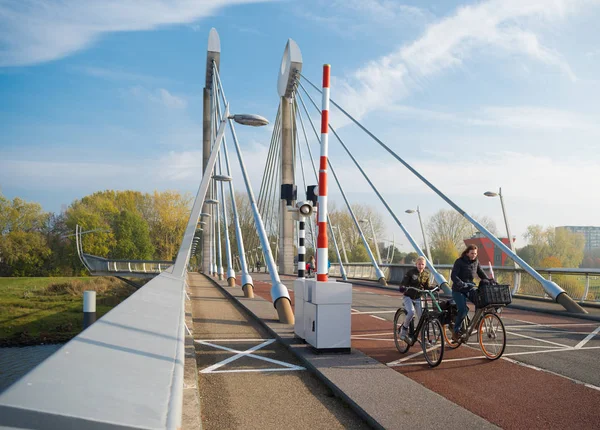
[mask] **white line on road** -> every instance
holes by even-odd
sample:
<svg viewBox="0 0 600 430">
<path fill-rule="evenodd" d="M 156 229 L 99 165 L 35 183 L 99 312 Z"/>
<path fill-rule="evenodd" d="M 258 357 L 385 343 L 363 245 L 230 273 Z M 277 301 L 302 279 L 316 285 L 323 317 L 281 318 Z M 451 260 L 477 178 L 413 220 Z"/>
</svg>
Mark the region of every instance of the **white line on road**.
<svg viewBox="0 0 600 430">
<path fill-rule="evenodd" d="M 594 326 L 598 323 L 593 322 L 595 323 L 568 323 L 546 324 L 535 324 L 536 328 L 541 327 L 559 327 L 563 326 L 567 327 L 576 326 Z M 534 326 L 532 324 L 520 325 L 511 325 L 505 324 L 506 329 L 507 328 L 526 328 Z"/>
<path fill-rule="evenodd" d="M 372 336 L 388 336 L 393 335 L 393 333 L 387 332 L 383 333 L 375 333 L 363 334 L 351 335 L 351 337 L 355 337 Z"/>
<path fill-rule="evenodd" d="M 584 339 L 579 343 L 575 346 L 575 349 L 580 349 L 596 335 L 600 330 L 600 326 L 597 327 L 597 328 Z"/>
<path fill-rule="evenodd" d="M 567 379 L 575 383 L 580 384 L 592 389 L 599 390 L 600 392 L 600 387 L 590 384 L 584 382 L 555 372 L 532 365 L 521 362 L 508 358 L 503 358 L 503 359 L 514 364 L 520 365 L 531 369 L 550 374 Z"/>
<path fill-rule="evenodd" d="M 570 348 L 570 346 L 568 345 L 561 344 L 554 342 L 536 338 L 513 332 L 507 330 L 506 333 L 514 335 L 520 337 L 527 338 L 533 340 L 550 344 L 565 348 Z"/>
<path fill-rule="evenodd" d="M 187 325 L 188 324 L 184 324 L 187 331 L 190 336 L 192 336 L 192 334 Z"/>
<path fill-rule="evenodd" d="M 389 311 L 355 311 L 354 314 L 385 314 L 394 313 L 398 310 L 393 310 Z"/>
<path fill-rule="evenodd" d="M 386 319 L 375 315 L 369 315 L 372 317 L 379 320 L 386 321 Z"/>
</svg>

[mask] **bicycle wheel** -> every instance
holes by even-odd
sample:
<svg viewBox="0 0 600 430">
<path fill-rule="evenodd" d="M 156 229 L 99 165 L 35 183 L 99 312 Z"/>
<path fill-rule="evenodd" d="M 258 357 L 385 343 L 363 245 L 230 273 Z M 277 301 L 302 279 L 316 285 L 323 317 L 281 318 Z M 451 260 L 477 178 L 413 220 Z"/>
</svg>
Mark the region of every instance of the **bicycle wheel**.
<svg viewBox="0 0 600 430">
<path fill-rule="evenodd" d="M 430 318 L 425 321 L 421 330 L 421 344 L 425 357 L 425 358 L 431 367 L 435 367 L 440 364 L 443 358 L 444 348 L 444 338 L 442 326 L 438 319 L 434 318 Z"/>
<path fill-rule="evenodd" d="M 406 319 L 407 314 L 405 308 L 400 308 L 396 311 L 393 322 L 394 326 L 394 340 L 396 347 L 400 353 L 404 353 L 408 351 L 410 347 L 408 343 L 400 339 L 400 330 L 402 326 Z"/>
<path fill-rule="evenodd" d="M 451 324 L 447 324 L 443 325 L 443 334 L 444 340 L 446 344 L 449 348 L 454 349 L 458 348 L 461 344 L 462 343 L 454 342 L 452 340 L 452 333 L 454 329 L 454 323 L 449 323 Z"/>
<path fill-rule="evenodd" d="M 503 323 L 499 316 L 494 313 L 485 313 L 479 324 L 478 330 L 479 344 L 482 351 L 487 358 L 491 360 L 495 360 L 501 357 L 505 349 L 506 343 L 506 335 Z"/>
<path fill-rule="evenodd" d="M 446 344 L 449 348 L 454 349 L 458 348 L 462 343 L 458 342 L 452 342 L 452 333 L 454 329 L 454 322 L 450 322 L 452 323 L 443 325 L 443 334 Z M 462 323 L 462 333 L 466 333 L 468 329 L 468 325 L 470 324 L 470 319 L 468 315 L 466 316 Z"/>
</svg>

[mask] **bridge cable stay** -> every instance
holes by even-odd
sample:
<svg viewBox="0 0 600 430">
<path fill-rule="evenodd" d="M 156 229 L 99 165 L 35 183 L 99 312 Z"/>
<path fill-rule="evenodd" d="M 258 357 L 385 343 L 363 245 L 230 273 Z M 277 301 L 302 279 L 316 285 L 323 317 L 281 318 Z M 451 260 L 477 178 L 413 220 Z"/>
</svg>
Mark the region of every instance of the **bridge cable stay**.
<svg viewBox="0 0 600 430">
<path fill-rule="evenodd" d="M 249 273 L 248 268 L 243 238 L 235 196 L 235 192 L 233 180 L 229 159 L 226 139 L 223 135 L 223 153 L 225 161 L 226 173 L 232 180 L 228 182 L 229 186 L 230 198 L 233 214 L 233 218 L 235 229 L 236 240 L 238 247 L 238 258 L 240 266 L 242 291 L 243 290 L 246 298 L 253 298 L 253 280 Z M 217 94 L 221 96 L 224 105 L 225 103 L 225 99 L 221 88 L 215 84 L 214 86 L 217 88 Z M 218 96 L 216 106 L 219 115 L 221 113 L 220 100 Z"/>
<path fill-rule="evenodd" d="M 221 153 L 219 153 L 218 160 L 218 165 L 219 175 L 221 178 L 219 185 L 220 185 L 220 196 L 224 229 L 225 248 L 226 252 L 227 270 L 226 276 L 229 287 L 235 287 L 235 271 L 233 267 L 232 255 L 229 234 L 229 226 L 227 212 L 227 203 L 224 188 L 222 161 Z"/>
<path fill-rule="evenodd" d="M 378 281 L 385 286 L 387 283 L 384 273 L 380 268 L 373 254 L 350 204 L 334 169 L 329 156 L 327 161 L 337 185 L 349 211 L 352 219 L 357 229 L 374 268 Z M 318 141 L 320 141 L 320 136 L 315 127 L 311 117 L 300 93 L 297 93 L 296 96 L 300 101 L 313 130 Z"/>
<path fill-rule="evenodd" d="M 214 195 L 215 199 L 218 203 L 213 206 L 215 206 L 214 211 L 216 214 L 215 225 L 216 223 L 216 234 L 215 238 L 217 245 L 217 271 L 218 279 L 221 280 L 223 279 L 223 269 L 221 225 L 220 218 L 219 206 L 223 206 L 223 202 L 218 200 L 218 190 L 217 181 L 214 180 L 214 175 L 216 172 L 216 164 L 212 171 L 213 177 L 212 183 Z M 217 117 L 216 100 L 217 95 L 216 91 L 213 91 L 213 103 L 215 104 L 214 115 L 214 124 L 216 125 L 217 121 Z M 216 131 L 216 126 L 212 128 Z M 215 139 L 216 141 L 216 134 Z"/>
<path fill-rule="evenodd" d="M 315 184 L 318 184 L 318 176 L 310 147 L 308 141 L 305 128 L 298 107 L 297 102 L 294 96 L 294 103 L 292 107 L 294 111 L 296 116 L 300 121 L 303 134 L 308 150 L 310 159 L 315 177 Z M 316 233 L 315 235 L 316 228 L 314 224 L 316 219 L 313 217 L 309 217 L 309 221 L 308 223 L 310 231 L 311 243 L 313 250 L 313 254 L 316 255 L 316 240 L 315 242 Z M 298 141 L 298 129 L 296 126 L 296 141 Z M 305 178 L 304 173 L 304 169 L 303 164 L 301 168 L 303 177 Z M 305 179 L 304 180 L 305 183 L 304 188 L 305 193 L 307 189 L 307 184 Z M 300 158 L 302 164 L 301 148 L 299 148 Z M 294 95 L 296 92 L 294 90 Z"/>
<path fill-rule="evenodd" d="M 362 167 L 331 124 L 329 124 L 329 128 L 332 132 L 338 141 L 364 177 L 394 220 L 404 233 L 414 249 L 419 255 L 424 257 L 428 267 L 432 273 L 438 285 L 439 285 L 443 288 L 445 293 L 450 294 L 451 292 L 447 281 L 442 274 L 437 271 L 431 261 L 427 257 L 416 241 L 400 221 L 394 212 L 383 197 L 377 188 L 370 179 Z M 312 104 L 317 111 L 321 111 L 304 86 L 300 82 L 300 86 L 304 92 L 309 98 Z"/>
<path fill-rule="evenodd" d="M 265 216 L 270 204 L 271 182 L 274 174 L 274 169 L 277 150 L 277 137 L 280 127 L 280 110 L 278 109 L 270 144 L 265 168 L 261 182 L 257 204 L 259 212 L 263 219 L 269 220 L 269 218 Z M 253 236 L 253 247 L 258 246 L 258 237 Z M 266 226 L 267 232 L 270 232 L 270 226 Z"/>
<path fill-rule="evenodd" d="M 280 111 L 278 110 L 270 143 L 267 158 L 266 165 L 261 182 L 257 204 L 258 210 L 262 218 L 270 222 L 267 211 L 270 209 L 271 194 L 272 192 L 270 183 L 275 175 L 274 169 L 277 150 L 278 152 L 277 139 L 277 135 L 280 129 Z M 253 235 L 248 242 L 250 246 L 250 250 L 254 251 L 259 243 L 259 237 Z M 268 235 L 271 230 L 271 226 L 266 224 L 266 228 Z"/>
<path fill-rule="evenodd" d="M 270 169 L 269 181 L 266 187 L 265 200 L 265 205 L 262 213 L 262 217 L 268 224 L 266 227 L 269 240 L 269 246 L 271 246 L 271 239 L 272 235 L 278 236 L 279 218 L 279 211 L 280 191 L 278 185 L 280 181 L 281 171 L 281 167 L 278 161 L 281 148 L 282 118 L 280 114 L 277 125 L 278 133 L 273 139 L 274 147 L 272 162 Z M 276 255 L 278 249 L 275 247 Z M 277 254 L 274 260 L 277 261 Z"/>
<path fill-rule="evenodd" d="M 588 313 L 577 303 L 556 283 L 543 277 L 533 268 L 508 247 L 486 228 L 467 213 L 443 193 L 415 169 L 398 155 L 338 104 L 334 100 L 330 100 L 332 104 L 337 107 L 340 111 L 374 140 L 412 173 L 416 176 L 447 203 L 464 217 L 514 261 L 539 282 L 548 295 L 555 301 L 563 306 L 567 311 L 577 313 Z M 301 74 L 300 76 L 321 94 L 321 90 L 305 76 Z"/>
<path fill-rule="evenodd" d="M 269 268 L 269 272 L 272 286 L 270 292 L 272 303 L 277 310 L 280 322 L 287 324 L 294 324 L 294 316 L 291 305 L 291 301 L 287 287 L 281 281 L 272 255 L 263 221 L 258 211 L 256 202 L 250 181 L 245 166 L 242 153 L 232 119 L 228 118 L 229 123 L 234 145 L 244 181 L 249 200 L 252 208 L 256 226 L 262 244 L 265 263 Z M 219 87 L 223 88 L 217 67 L 213 67 Z M 224 93 L 222 93 L 226 105 L 227 105 Z"/>
<path fill-rule="evenodd" d="M 310 147 L 308 139 L 296 98 L 294 98 L 293 109 L 297 118 L 299 117 L 305 141 L 306 147 L 308 148 L 310 160 L 315 178 L 318 184 L 318 176 L 315 164 Z M 327 222 L 333 241 L 336 253 L 340 266 L 340 273 L 343 280 L 347 280 L 346 272 L 342 262 L 336 238 L 334 232 L 334 226 L 328 213 L 327 215 Z M 306 182 L 304 168 L 302 161 L 302 151 L 300 146 L 298 146 L 298 153 L 300 154 L 301 168 L 304 184 L 304 188 L 306 191 Z M 312 216 L 309 224 L 311 231 L 311 237 L 313 240 L 313 251 L 316 255 L 316 248 L 314 242 L 314 237 L 313 225 L 314 219 Z M 296 139 L 298 142 L 298 130 L 296 126 Z"/>
</svg>

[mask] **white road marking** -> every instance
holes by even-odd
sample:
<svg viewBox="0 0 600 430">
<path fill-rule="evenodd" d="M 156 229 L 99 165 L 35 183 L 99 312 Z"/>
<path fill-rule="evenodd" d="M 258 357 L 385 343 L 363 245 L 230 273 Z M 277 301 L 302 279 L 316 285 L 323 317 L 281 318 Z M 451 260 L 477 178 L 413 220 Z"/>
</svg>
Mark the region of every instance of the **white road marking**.
<svg viewBox="0 0 600 430">
<path fill-rule="evenodd" d="M 600 330 L 600 326 L 597 327 L 597 328 L 584 339 L 573 348 L 577 349 L 580 349 L 596 335 Z"/>
<path fill-rule="evenodd" d="M 370 336 L 386 336 L 393 335 L 393 333 L 386 332 L 384 333 L 375 333 L 365 334 L 351 335 L 351 337 L 355 337 Z"/>
<path fill-rule="evenodd" d="M 273 369 L 235 369 L 236 372 L 240 372 L 249 371 L 254 372 L 261 371 L 265 372 L 289 370 L 305 370 L 304 367 L 294 365 L 284 362 L 253 354 L 251 353 L 271 344 L 277 340 L 275 339 L 268 339 L 260 344 L 243 351 L 238 350 L 215 344 L 210 342 L 197 340 L 197 343 L 232 352 L 237 353 L 237 354 L 219 362 L 200 371 L 200 373 L 232 373 L 232 371 L 217 371 L 217 369 L 233 361 L 245 356 L 254 358 L 282 366 L 286 369 L 277 368 Z M 264 339 L 260 339 L 261 342 Z"/>
<path fill-rule="evenodd" d="M 365 337 L 361 337 L 353 340 L 370 340 L 379 341 L 394 342 L 394 339 L 385 339 L 375 338 Z"/>
<path fill-rule="evenodd" d="M 568 345 L 561 344 L 554 342 L 541 339 L 539 339 L 529 336 L 512 332 L 511 332 L 507 330 L 506 332 L 507 334 L 511 334 L 516 336 L 526 338 L 540 342 L 542 342 L 554 345 L 565 348 L 570 348 L 570 346 Z"/>
<path fill-rule="evenodd" d="M 370 315 L 371 317 L 379 320 L 386 321 L 386 319 L 375 315 Z"/>
<path fill-rule="evenodd" d="M 598 323 L 559 323 L 555 324 L 535 324 L 536 328 L 539 327 L 559 327 L 563 326 L 567 327 L 576 326 L 594 326 Z M 507 328 L 525 328 L 534 326 L 532 324 L 522 325 L 509 325 L 505 324 L 506 329 Z"/>
<path fill-rule="evenodd" d="M 184 323 L 186 329 L 189 335 L 192 336 L 192 334 L 187 325 L 187 324 Z"/>
<path fill-rule="evenodd" d="M 394 313 L 398 310 L 392 310 L 390 311 L 356 311 L 353 313 L 358 314 L 385 314 Z"/>
<path fill-rule="evenodd" d="M 248 338 L 241 338 L 239 339 L 210 339 L 200 340 L 196 340 L 194 341 L 198 343 L 213 342 L 247 342 L 245 341 L 252 342 L 261 342 L 266 340 L 261 338 L 260 339 Z"/>
<path fill-rule="evenodd" d="M 600 387 L 571 378 L 546 369 L 540 368 L 536 366 L 517 361 L 512 359 L 503 357 L 503 359 L 514 364 L 520 365 L 535 370 L 546 373 L 553 374 L 551 375 L 562 377 L 571 381 L 575 383 L 580 384 L 592 389 L 599 390 L 600 392 Z"/>
</svg>

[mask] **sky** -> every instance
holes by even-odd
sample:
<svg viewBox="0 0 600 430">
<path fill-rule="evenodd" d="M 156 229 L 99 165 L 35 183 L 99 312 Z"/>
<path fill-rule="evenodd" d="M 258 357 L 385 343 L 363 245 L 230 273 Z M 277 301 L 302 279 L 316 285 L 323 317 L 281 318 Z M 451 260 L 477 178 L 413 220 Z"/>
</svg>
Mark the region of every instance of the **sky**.
<svg viewBox="0 0 600 430">
<path fill-rule="evenodd" d="M 261 114 L 273 122 L 278 108 L 277 79 L 286 42 L 291 37 L 302 51 L 304 76 L 319 85 L 323 63 L 332 64 L 331 96 L 383 142 L 469 214 L 493 218 L 501 234 L 505 228 L 499 198 L 483 197 L 483 192 L 502 190 L 507 216 L 519 247 L 526 243 L 522 237 L 528 225 L 599 225 L 600 99 L 600 0 L 503 0 L 469 1 L 314 0 L 294 1 L 216 0 L 205 1 L 175 0 L 0 0 L 0 188 L 3 196 L 39 202 L 46 211 L 57 212 L 83 196 L 106 189 L 151 191 L 172 189 L 195 194 L 202 175 L 202 94 L 205 78 L 208 33 L 214 26 L 221 40 L 221 78 L 232 112 Z M 450 206 L 370 138 L 332 107 L 331 122 L 412 236 L 420 237 L 418 218 L 403 211 L 418 206 L 425 221 L 434 213 Z M 386 238 L 408 251 L 408 242 L 332 135 L 329 155 L 350 201 L 370 205 L 385 215 Z M 260 128 L 236 127 L 253 188 L 259 187 L 273 130 L 272 126 Z M 340 208 L 343 202 L 338 191 L 330 184 L 330 199 Z M 234 181 L 242 188 L 239 167 L 234 163 Z M 319 151 L 314 137 L 310 137 L 313 152 Z"/>
</svg>

